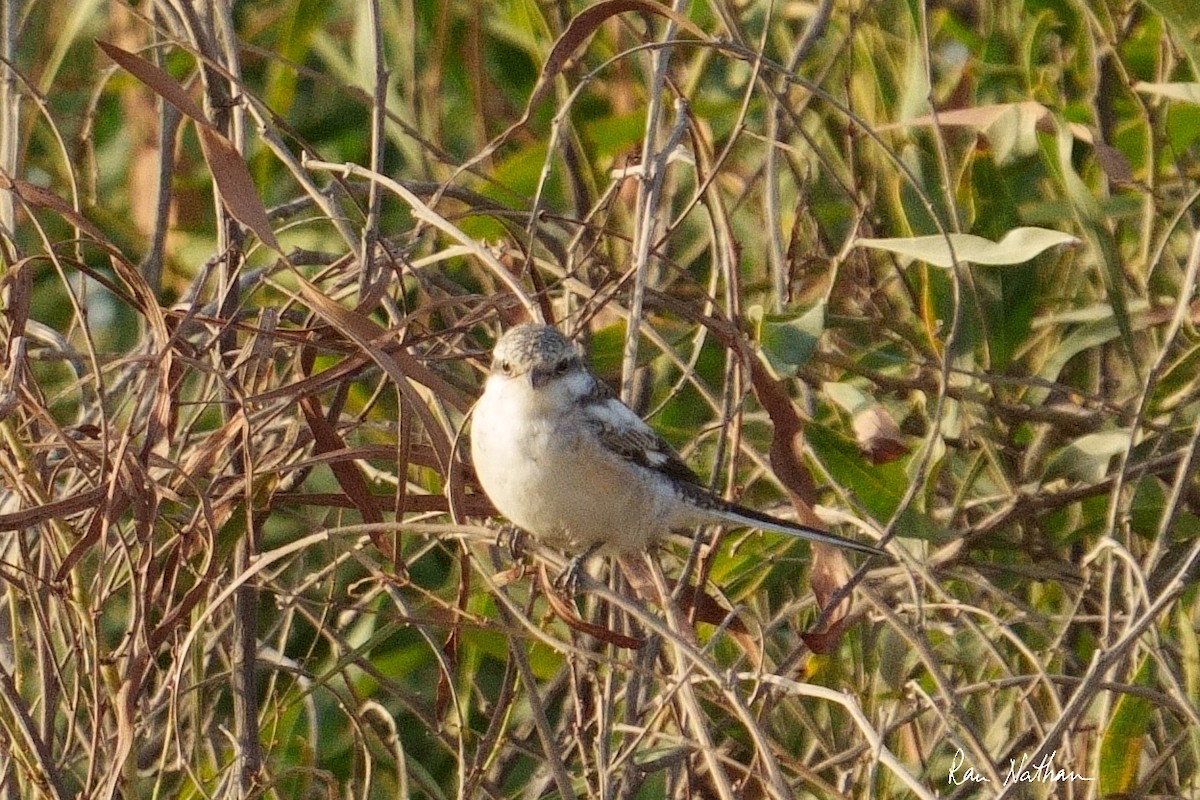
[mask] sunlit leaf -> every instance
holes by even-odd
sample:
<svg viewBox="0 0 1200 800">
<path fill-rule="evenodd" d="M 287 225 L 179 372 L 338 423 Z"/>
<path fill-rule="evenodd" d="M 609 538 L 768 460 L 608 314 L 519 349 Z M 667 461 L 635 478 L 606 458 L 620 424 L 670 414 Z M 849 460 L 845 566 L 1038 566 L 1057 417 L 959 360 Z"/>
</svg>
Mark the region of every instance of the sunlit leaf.
<svg viewBox="0 0 1200 800">
<path fill-rule="evenodd" d="M 1047 465 L 1046 479 L 1065 477 L 1081 481 L 1095 481 L 1107 474 L 1112 458 L 1124 451 L 1129 444 L 1130 432 L 1126 430 L 1118 430 L 1087 434 L 1076 439 L 1061 450 Z"/>
<path fill-rule="evenodd" d="M 1117 325 L 1128 355 L 1133 356 L 1134 348 L 1126 294 L 1123 290 L 1124 274 L 1121 267 L 1121 260 L 1106 218 L 1094 193 L 1088 186 L 1076 170 L 1073 161 L 1072 139 L 1065 124 L 1060 124 L 1056 138 L 1057 165 L 1060 177 L 1075 218 L 1092 250 L 1098 259 L 1108 298 L 1113 310 L 1113 318 Z M 1137 363 L 1135 359 L 1132 363 L 1137 372 Z"/>
<path fill-rule="evenodd" d="M 1200 104 L 1200 83 L 1192 82 L 1157 83 L 1140 81 L 1134 84 L 1134 90 L 1144 93 L 1169 99 L 1178 100 L 1194 104 Z"/>
<path fill-rule="evenodd" d="M 813 453 L 821 462 L 828 475 L 844 490 L 848 491 L 875 519 L 884 522 L 888 521 L 898 508 L 909 480 L 901 461 L 876 466 L 867 462 L 854 444 L 834 433 L 825 426 L 810 422 L 806 427 L 806 436 Z M 928 516 L 910 506 L 902 515 L 897 526 L 898 536 L 923 539 L 938 540 L 944 537 L 945 531 Z"/>
<path fill-rule="evenodd" d="M 1136 786 L 1147 731 L 1155 717 L 1154 704 L 1144 696 L 1130 692 L 1123 692 L 1118 697 L 1100 743 L 1100 768 L 1098 792 L 1101 797 L 1121 796 Z M 1132 685 L 1145 687 L 1154 685 L 1155 673 L 1155 659 L 1147 655 L 1143 659 Z"/>
<path fill-rule="evenodd" d="M 987 265 L 1012 265 L 1024 263 L 1053 247 L 1076 244 L 1080 240 L 1069 234 L 1055 230 L 1031 227 L 1013 229 L 998 242 L 969 234 L 956 234 L 879 239 L 873 238 L 860 238 L 855 241 L 856 246 L 887 251 L 944 268 L 952 267 L 954 261 Z"/>
<path fill-rule="evenodd" d="M 1194 0 L 1145 0 L 1145 5 L 1162 16 L 1173 36 L 1173 44 L 1182 51 L 1190 63 L 1194 75 L 1200 73 L 1200 18 L 1197 14 Z"/>
<path fill-rule="evenodd" d="M 853 429 L 860 451 L 874 464 L 886 463 L 902 456 L 908 452 L 908 448 L 894 419 L 882 405 L 850 384 L 837 382 L 827 382 L 822 385 L 822 391 L 834 402 L 850 414 Z"/>
<path fill-rule="evenodd" d="M 1034 100 L 1015 103 L 993 104 L 941 111 L 936 116 L 926 115 L 881 127 L 882 131 L 894 127 L 922 126 L 967 127 L 986 136 L 997 163 L 1004 163 L 1014 156 L 1031 154 L 1037 150 L 1036 130 L 1039 124 L 1048 114 L 1046 107 Z"/>
<path fill-rule="evenodd" d="M 758 340 L 763 353 L 774 372 L 781 376 L 790 376 L 811 357 L 825 328 L 825 303 L 821 302 L 800 314 L 766 314 L 761 306 L 752 306 L 747 313 L 747 317 L 758 325 Z"/>
</svg>

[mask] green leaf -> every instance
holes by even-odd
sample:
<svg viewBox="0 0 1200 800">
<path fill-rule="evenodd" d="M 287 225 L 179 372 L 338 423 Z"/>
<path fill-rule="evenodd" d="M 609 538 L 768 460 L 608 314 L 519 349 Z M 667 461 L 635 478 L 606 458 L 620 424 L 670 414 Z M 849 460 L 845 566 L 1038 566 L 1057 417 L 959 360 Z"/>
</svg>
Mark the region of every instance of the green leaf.
<svg viewBox="0 0 1200 800">
<path fill-rule="evenodd" d="M 1200 75 L 1200 18 L 1196 13 L 1195 0 L 1145 0 L 1145 5 L 1159 14 L 1163 19 L 1172 35 L 1173 43 L 1188 58 L 1194 75 Z"/>
<path fill-rule="evenodd" d="M 1130 693 L 1122 693 L 1117 700 L 1100 744 L 1100 754 L 1098 795 L 1103 797 L 1123 795 L 1133 789 L 1137 781 L 1139 764 L 1143 751 L 1146 734 L 1155 715 L 1155 706 L 1148 698 Z M 1155 680 L 1155 661 L 1147 654 L 1132 682 L 1134 686 L 1153 687 Z"/>
<path fill-rule="evenodd" d="M 1177 607 L 1176 626 L 1180 639 L 1181 664 L 1183 676 L 1183 687 L 1189 700 L 1194 704 L 1200 701 L 1200 640 L 1197 635 L 1194 620 L 1184 604 Z M 1200 726 L 1192 726 L 1191 733 L 1194 748 L 1200 749 Z"/>
<path fill-rule="evenodd" d="M 879 465 L 871 465 L 862 456 L 856 444 L 835 433 L 827 427 L 810 421 L 805 428 L 806 439 L 815 457 L 819 459 L 833 482 L 850 493 L 875 520 L 885 523 L 894 515 L 904 495 L 909 479 L 905 471 L 905 459 Z M 939 541 L 947 537 L 944 528 L 910 505 L 901 516 L 897 526 L 898 536 Z"/>
<path fill-rule="evenodd" d="M 1079 243 L 1077 238 L 1061 231 L 1032 227 L 1022 227 L 1009 231 L 998 243 L 969 233 L 881 239 L 860 238 L 855 241 L 856 246 L 887 251 L 944 268 L 950 268 L 954 262 L 950 250 L 960 263 L 971 263 L 996 266 L 1022 264 L 1053 247 Z"/>
<path fill-rule="evenodd" d="M 313 37 L 320 28 L 328 11 L 327 4 L 316 0 L 299 0 L 285 10 L 281 9 L 277 46 L 281 58 L 268 61 L 265 96 L 265 103 L 276 113 L 284 115 L 292 108 L 299 82 L 299 74 L 295 65 L 304 63 L 311 49 Z M 370 86 L 369 82 L 359 85 Z"/>
<path fill-rule="evenodd" d="M 1132 331 L 1124 288 L 1124 276 L 1119 253 L 1098 200 L 1076 171 L 1072 161 L 1073 138 L 1067 123 L 1059 119 L 1056 139 L 1059 174 L 1073 213 L 1089 244 L 1099 259 L 1106 290 L 1113 312 L 1113 317 L 1134 369 L 1140 374 L 1134 349 Z"/>
<path fill-rule="evenodd" d="M 1125 450 L 1128 446 L 1131 432 L 1126 429 L 1087 434 L 1074 440 L 1053 457 L 1046 468 L 1046 479 L 1065 477 L 1086 482 L 1095 482 L 1108 473 L 1111 459 Z"/>
<path fill-rule="evenodd" d="M 1179 405 L 1187 402 L 1195 396 L 1197 384 L 1200 380 L 1200 344 L 1195 344 L 1183 352 L 1165 369 L 1153 388 L 1153 397 L 1156 407 L 1161 410 L 1172 410 Z"/>
<path fill-rule="evenodd" d="M 589 355 L 593 369 L 599 374 L 606 377 L 620 377 L 627 326 L 623 319 L 616 323 L 594 331 L 589 344 Z"/>
<path fill-rule="evenodd" d="M 825 328 L 825 302 L 821 301 L 808 310 L 798 314 L 766 314 L 762 306 L 756 305 L 748 309 L 747 317 L 757 325 L 757 338 L 763 353 L 773 371 L 779 376 L 788 377 L 795 375 L 798 368 L 808 361 L 814 351 Z"/>
<path fill-rule="evenodd" d="M 852 416 L 864 410 L 875 402 L 850 384 L 838 382 L 827 382 L 821 385 L 823 393 L 846 412 Z"/>
</svg>

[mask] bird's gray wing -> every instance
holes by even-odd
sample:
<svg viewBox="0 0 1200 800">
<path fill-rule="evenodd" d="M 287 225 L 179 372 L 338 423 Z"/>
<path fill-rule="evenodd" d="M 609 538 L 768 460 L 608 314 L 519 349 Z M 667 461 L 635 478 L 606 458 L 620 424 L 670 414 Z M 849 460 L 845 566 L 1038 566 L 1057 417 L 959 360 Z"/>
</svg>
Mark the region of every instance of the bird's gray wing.
<svg viewBox="0 0 1200 800">
<path fill-rule="evenodd" d="M 877 555 L 885 553 L 874 547 L 843 538 L 814 527 L 777 518 L 720 498 L 704 487 L 699 478 L 680 458 L 667 442 L 621 401 L 606 384 L 596 379 L 592 391 L 582 399 L 583 418 L 602 446 L 617 457 L 664 476 L 673 481 L 676 490 L 698 507 L 711 510 L 727 522 L 742 526 L 769 530 Z"/>
<path fill-rule="evenodd" d="M 670 445 L 618 398 L 608 385 L 596 378 L 593 391 L 583 399 L 586 421 L 602 445 L 620 458 L 685 484 L 702 486 L 701 480 L 682 460 Z"/>
</svg>

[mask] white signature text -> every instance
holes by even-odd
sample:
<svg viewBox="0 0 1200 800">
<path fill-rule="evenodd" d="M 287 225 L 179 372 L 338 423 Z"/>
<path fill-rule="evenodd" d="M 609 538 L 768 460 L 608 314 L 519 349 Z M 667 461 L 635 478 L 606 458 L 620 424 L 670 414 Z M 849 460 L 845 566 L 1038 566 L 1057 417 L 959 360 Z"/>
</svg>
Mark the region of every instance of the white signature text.
<svg viewBox="0 0 1200 800">
<path fill-rule="evenodd" d="M 1083 776 L 1071 770 L 1055 768 L 1054 760 L 1057 750 L 1045 756 L 1036 764 L 1031 764 L 1029 754 L 1024 754 L 1019 760 L 1010 758 L 1008 770 L 1002 785 L 1007 786 L 1017 783 L 1053 783 L 1078 781 L 1091 781 L 1095 779 Z M 992 783 L 991 778 L 969 766 L 964 767 L 965 756 L 962 749 L 957 749 L 948 772 L 947 782 L 952 785 L 962 785 L 966 783 Z"/>
</svg>

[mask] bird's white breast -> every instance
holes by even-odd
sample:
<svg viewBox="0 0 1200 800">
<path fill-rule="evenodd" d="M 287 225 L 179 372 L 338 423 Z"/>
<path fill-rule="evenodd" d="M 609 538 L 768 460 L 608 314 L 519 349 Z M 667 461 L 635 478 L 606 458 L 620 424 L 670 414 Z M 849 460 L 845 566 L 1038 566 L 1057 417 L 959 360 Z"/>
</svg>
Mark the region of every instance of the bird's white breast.
<svg viewBox="0 0 1200 800">
<path fill-rule="evenodd" d="M 579 372 L 534 391 L 527 378 L 492 377 L 475 408 L 472 425 L 472 456 L 478 478 L 493 504 L 512 522 L 550 545 L 581 551 L 597 541 L 615 550 L 641 549 L 668 530 L 678 511 L 678 500 L 670 488 L 642 469 L 603 448 L 585 423 L 576 400 L 589 389 L 582 383 L 593 379 Z"/>
</svg>

